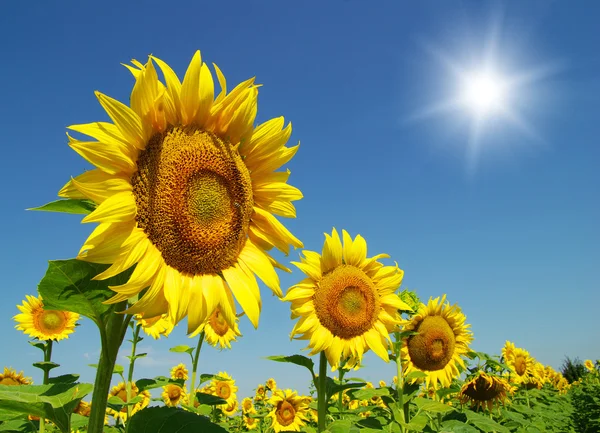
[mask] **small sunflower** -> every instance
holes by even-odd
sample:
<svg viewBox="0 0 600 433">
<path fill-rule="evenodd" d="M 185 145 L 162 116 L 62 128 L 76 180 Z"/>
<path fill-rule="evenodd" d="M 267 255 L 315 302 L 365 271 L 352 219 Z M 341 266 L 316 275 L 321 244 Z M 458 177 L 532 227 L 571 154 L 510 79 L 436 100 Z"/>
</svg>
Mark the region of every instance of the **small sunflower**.
<svg viewBox="0 0 600 433">
<path fill-rule="evenodd" d="M 247 397 L 242 400 L 241 406 L 243 414 L 251 414 L 256 413 L 256 410 L 253 403 L 252 399 L 248 397 Z"/>
<path fill-rule="evenodd" d="M 587 359 L 586 361 L 585 359 L 584 365 L 587 370 L 591 372 L 595 370 L 595 367 L 593 361 L 589 359 Z"/>
<path fill-rule="evenodd" d="M 169 319 L 167 314 L 163 314 L 151 318 L 145 319 L 140 315 L 136 315 L 135 318 L 141 325 L 144 332 L 156 340 L 162 336 L 167 337 L 172 331 L 174 327 L 173 322 Z"/>
<path fill-rule="evenodd" d="M 438 382 L 445 387 L 449 386 L 452 380 L 460 374 L 459 367 L 466 368 L 462 358 L 469 350 L 468 346 L 472 339 L 472 335 L 469 329 L 470 325 L 465 325 L 466 317 L 457 305 L 450 306 L 445 295 L 440 298 L 430 299 L 427 305 L 421 303 L 417 313 L 409 320 L 403 323 L 403 331 L 413 331 L 419 333 L 405 338 L 401 349 L 402 360 L 406 365 L 406 374 L 415 371 L 421 371 L 427 374 L 425 380 L 427 388 L 436 387 Z"/>
<path fill-rule="evenodd" d="M 514 393 L 514 389 L 505 379 L 479 371 L 474 378 L 464 384 L 462 387 L 458 397 L 462 404 L 470 402 L 471 407 L 486 408 L 491 411 L 496 404 L 505 404 L 509 396 Z"/>
<path fill-rule="evenodd" d="M 184 381 L 188 380 L 189 376 L 188 375 L 188 370 L 184 363 L 180 363 L 172 368 L 170 372 L 171 379 L 183 379 Z"/>
<path fill-rule="evenodd" d="M 268 389 L 272 392 L 275 392 L 273 391 L 277 390 L 277 384 L 274 378 L 269 378 L 266 382 L 265 384 L 267 388 Z"/>
<path fill-rule="evenodd" d="M 258 428 L 259 423 L 257 418 L 249 417 L 244 415 L 243 418 L 244 427 L 248 430 L 253 430 L 257 428 Z"/>
<path fill-rule="evenodd" d="M 140 393 L 138 388 L 135 383 L 131 383 L 131 397 L 132 399 L 140 395 L 143 399 L 131 406 L 131 415 L 148 406 L 151 396 L 149 391 L 145 390 Z M 125 382 L 121 382 L 114 386 L 108 396 L 115 396 L 122 400 L 124 403 L 127 402 L 127 390 Z M 123 421 L 127 421 L 127 406 L 123 406 L 119 412 L 111 408 L 107 408 L 107 413 L 115 418 L 119 418 Z"/>
<path fill-rule="evenodd" d="M 232 404 L 233 401 L 237 401 L 236 393 L 238 389 L 236 385 L 234 380 L 225 372 L 219 372 L 217 375 L 218 377 L 213 378 L 210 385 L 210 393 L 227 401 L 228 404 Z"/>
<path fill-rule="evenodd" d="M 78 405 L 73 412 L 82 416 L 89 417 L 91 412 L 91 404 L 82 400 L 78 403 Z"/>
<path fill-rule="evenodd" d="M 280 116 L 256 127 L 258 86 L 252 78 L 241 83 L 228 93 L 226 80 L 219 68 L 215 69 L 221 91 L 216 98 L 212 73 L 196 50 L 182 81 L 164 61 L 152 56 L 145 65 L 135 60 L 128 68 L 135 78 L 129 106 L 96 91 L 98 100 L 114 123 L 100 122 L 69 126 L 71 130 L 93 138 L 83 141 L 69 136 L 69 145 L 96 168 L 69 181 L 58 194 L 62 197 L 93 200 L 98 207 L 81 222 L 99 223 L 79 251 L 78 259 L 113 265 L 94 278 L 101 281 L 138 264 L 126 284 L 110 287 L 117 294 L 107 302 L 115 303 L 142 295 L 128 313 L 153 317 L 167 312 L 175 324 L 188 316 L 188 334 L 203 324 L 216 305 L 221 304 L 226 320 L 234 328 L 233 297 L 237 300 L 254 326 L 258 326 L 261 304 L 256 275 L 279 297 L 281 292 L 275 267 L 282 267 L 266 252 L 275 247 L 288 255 L 290 245 L 300 249 L 303 245 L 275 216 L 296 217 L 292 202 L 302 198 L 301 191 L 287 184 L 290 171 L 276 171 L 293 157 L 299 147 L 285 147 L 292 130 Z M 162 72 L 164 83 L 159 80 L 155 64 Z"/>
<path fill-rule="evenodd" d="M 284 300 L 291 302 L 292 319 L 299 318 L 291 333 L 291 337 L 309 340 L 310 356 L 324 351 L 328 361 L 334 371 L 338 368 L 341 360 L 351 359 L 352 364 L 360 364 L 363 354 L 370 349 L 383 359 L 389 361 L 388 346 L 391 342 L 389 334 L 399 323 L 398 310 L 410 310 L 409 306 L 394 293 L 401 283 L 404 273 L 396 266 L 384 266 L 377 260 L 389 256 L 382 254 L 367 259 L 367 244 L 359 234 L 353 241 L 347 232 L 343 230 L 343 245 L 337 231 L 333 229 L 331 237 L 326 233 L 322 254 L 310 251 L 304 251 L 300 263 L 292 262 L 309 277 L 287 290 Z"/>
<path fill-rule="evenodd" d="M 231 342 L 236 341 L 236 337 L 241 336 L 237 323 L 238 321 L 237 316 L 235 320 L 235 326 L 231 327 L 225 318 L 225 317 L 219 305 L 209 317 L 207 322 L 190 335 L 190 337 L 194 337 L 200 332 L 205 331 L 205 341 L 214 347 L 218 345 L 220 349 L 231 349 Z"/>
<path fill-rule="evenodd" d="M 17 373 L 13 368 L 4 367 L 4 372 L 0 374 L 0 385 L 7 385 L 11 386 L 22 385 L 30 385 L 33 383 L 30 377 L 25 377 L 23 371 Z"/>
<path fill-rule="evenodd" d="M 224 414 L 229 417 L 233 417 L 238 411 L 239 407 L 237 399 L 233 399 L 233 400 L 227 403 L 228 404 L 220 405 L 219 407 L 223 413 Z"/>
<path fill-rule="evenodd" d="M 269 399 L 269 403 L 274 407 L 268 415 L 272 420 L 272 427 L 276 433 L 283 431 L 300 431 L 300 428 L 306 424 L 308 407 L 303 397 L 297 395 L 297 393 L 287 388 L 287 390 L 276 390 L 273 396 Z"/>
<path fill-rule="evenodd" d="M 535 374 L 535 370 L 536 362 L 534 358 L 530 356 L 529 352 L 524 349 L 515 347 L 513 343 L 511 348 L 504 360 L 504 363 L 511 369 L 511 380 L 516 384 L 521 384 L 525 385 L 531 381 Z M 507 342 L 505 347 L 509 346 L 510 342 Z"/>
<path fill-rule="evenodd" d="M 188 398 L 187 393 L 185 387 L 181 387 L 175 384 L 169 384 L 164 386 L 161 396 L 166 406 L 172 407 L 176 407 L 180 404 L 188 404 Z"/>
<path fill-rule="evenodd" d="M 256 389 L 255 392 L 254 402 L 263 401 L 266 397 L 266 389 L 265 385 L 261 384 L 259 384 Z"/>
<path fill-rule="evenodd" d="M 66 311 L 53 310 L 45 309 L 41 296 L 37 297 L 26 295 L 26 299 L 22 305 L 16 305 L 21 312 L 12 318 L 18 323 L 15 327 L 16 329 L 24 332 L 25 334 L 43 341 L 48 340 L 53 340 L 57 341 L 68 338 L 74 331 L 79 314 Z"/>
</svg>

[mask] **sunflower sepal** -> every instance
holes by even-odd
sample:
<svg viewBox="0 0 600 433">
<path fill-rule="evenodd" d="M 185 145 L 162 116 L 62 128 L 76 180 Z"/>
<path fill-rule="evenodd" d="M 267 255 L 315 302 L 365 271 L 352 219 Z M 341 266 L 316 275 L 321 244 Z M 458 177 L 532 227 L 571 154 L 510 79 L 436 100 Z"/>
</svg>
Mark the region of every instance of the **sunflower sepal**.
<svg viewBox="0 0 600 433">
<path fill-rule="evenodd" d="M 60 199 L 37 207 L 25 209 L 32 211 L 58 212 L 62 213 L 77 214 L 87 215 L 91 213 L 96 209 L 96 205 L 93 201 L 86 199 Z"/>
</svg>

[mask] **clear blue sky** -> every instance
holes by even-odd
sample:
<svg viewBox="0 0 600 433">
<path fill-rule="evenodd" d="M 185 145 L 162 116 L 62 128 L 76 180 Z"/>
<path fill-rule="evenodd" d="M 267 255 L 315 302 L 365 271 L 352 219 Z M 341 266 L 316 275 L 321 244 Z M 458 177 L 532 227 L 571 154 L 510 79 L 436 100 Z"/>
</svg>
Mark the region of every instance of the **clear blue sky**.
<svg viewBox="0 0 600 433">
<path fill-rule="evenodd" d="M 30 365 L 40 357 L 11 319 L 25 295 L 34 293 L 50 259 L 72 258 L 93 227 L 79 224 L 80 216 L 31 212 L 24 209 L 51 201 L 67 179 L 89 167 L 66 143 L 65 126 L 108 119 L 93 95 L 95 89 L 126 102 L 134 82 L 122 63 L 154 54 L 171 64 L 181 77 L 195 49 L 201 49 L 204 61 L 217 63 L 233 84 L 255 75 L 260 84 L 258 122 L 281 115 L 294 122 L 291 143 L 301 142 L 300 150 L 290 164 L 290 183 L 301 189 L 306 197 L 297 204 L 298 218 L 285 223 L 312 250 L 321 250 L 324 232 L 334 227 L 365 236 L 371 255 L 386 251 L 405 271 L 404 287 L 415 289 L 423 299 L 443 294 L 462 307 L 475 334 L 473 349 L 497 354 L 507 339 L 528 350 L 540 361 L 558 368 L 565 356 L 600 359 L 599 279 L 600 259 L 600 147 L 599 2 L 542 1 L 498 3 L 471 1 L 428 1 L 418 2 L 338 0 L 299 3 L 258 1 L 206 2 L 94 2 L 66 1 L 42 2 L 3 1 L 0 5 L 0 114 L 2 145 L 2 302 L 0 306 L 0 332 L 3 336 L 0 365 L 23 369 L 39 383 L 42 377 Z M 455 78 L 429 47 L 463 65 L 477 64 L 501 11 L 504 15 L 497 38 L 497 63 L 511 75 L 549 66 L 545 73 L 521 87 L 511 100 L 520 117 L 537 138 L 499 119 L 493 120 L 480 139 L 475 165 L 468 157 L 469 115 L 459 110 L 410 122 L 415 113 L 447 97 L 455 86 Z M 244 317 L 240 325 L 244 336 L 231 352 L 203 351 L 201 372 L 228 371 L 238 382 L 242 397 L 272 375 L 282 386 L 307 391 L 309 375 L 301 369 L 264 360 L 262 356 L 298 353 L 304 345 L 289 341 L 289 305 L 279 301 L 263 286 L 264 307 L 257 332 Z M 86 382 L 92 380 L 100 339 L 91 321 L 84 320 L 73 337 L 57 346 L 54 359 L 63 366 L 56 373 L 78 372 Z M 185 356 L 168 352 L 168 347 L 191 343 L 179 327 L 167 341 L 143 340 L 142 349 L 150 354 L 137 368 L 137 378 L 164 375 Z M 374 381 L 392 378 L 393 368 L 369 354 L 360 375 Z M 281 277 L 284 289 L 303 277 L 299 271 Z"/>
</svg>

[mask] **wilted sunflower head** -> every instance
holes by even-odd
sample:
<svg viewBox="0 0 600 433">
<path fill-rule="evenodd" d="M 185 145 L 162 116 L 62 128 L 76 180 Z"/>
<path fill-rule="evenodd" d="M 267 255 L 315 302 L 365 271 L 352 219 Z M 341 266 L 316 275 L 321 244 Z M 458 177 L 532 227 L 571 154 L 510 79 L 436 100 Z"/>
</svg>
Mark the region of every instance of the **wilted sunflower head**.
<svg viewBox="0 0 600 433">
<path fill-rule="evenodd" d="M 466 367 L 462 358 L 468 351 L 468 346 L 472 339 L 472 335 L 469 329 L 470 325 L 465 324 L 466 317 L 457 305 L 450 305 L 446 300 L 446 294 L 440 298 L 430 299 L 427 305 L 421 304 L 417 313 L 410 320 L 403 322 L 403 330 L 416 332 L 416 334 L 405 338 L 402 347 L 402 360 L 405 364 L 406 374 L 415 371 L 421 371 L 427 374 L 425 378 L 426 388 L 436 387 L 438 382 L 444 387 L 449 386 L 452 380 L 460 374 L 459 367 Z"/>
<path fill-rule="evenodd" d="M 480 370 L 474 377 L 463 385 L 459 394 L 459 399 L 462 404 L 470 402 L 471 407 L 493 409 L 494 405 L 501 403 L 506 403 L 508 397 L 514 393 L 513 387 L 503 378 L 493 375 L 488 374 Z"/>
<path fill-rule="evenodd" d="M 24 300 L 22 305 L 16 305 L 21 312 L 12 318 L 17 322 L 16 329 L 24 332 L 25 334 L 43 341 L 48 340 L 55 340 L 57 341 L 68 338 L 74 331 L 79 314 L 65 311 L 45 309 L 41 296 L 37 297 L 26 295 L 26 300 Z"/>
<path fill-rule="evenodd" d="M 225 317 L 220 306 L 218 305 L 208 318 L 206 322 L 194 332 L 190 334 L 190 338 L 194 337 L 204 330 L 205 334 L 205 341 L 214 347 L 219 346 L 219 349 L 231 349 L 231 342 L 236 341 L 236 338 L 241 335 L 237 324 L 238 320 L 236 316 L 234 328 L 230 326 Z"/>
<path fill-rule="evenodd" d="M 130 383 L 131 389 L 131 398 L 133 399 L 139 395 L 143 399 L 131 406 L 131 415 L 148 406 L 151 397 L 150 392 L 146 390 L 139 392 L 139 389 L 135 383 Z M 124 382 L 120 382 L 110 390 L 109 396 L 117 397 L 126 403 L 127 401 L 127 386 Z M 111 408 L 106 408 L 107 414 L 111 415 L 116 418 L 120 418 L 123 422 L 127 420 L 127 407 L 125 404 L 119 412 Z"/>
<path fill-rule="evenodd" d="M 170 372 L 170 375 L 172 379 L 179 379 L 188 380 L 189 376 L 188 375 L 188 370 L 184 363 L 180 363 L 172 368 Z"/>
<path fill-rule="evenodd" d="M 176 407 L 180 404 L 188 404 L 188 397 L 187 393 L 186 388 L 175 384 L 169 384 L 164 386 L 161 396 L 166 406 L 172 407 Z"/>
<path fill-rule="evenodd" d="M 237 401 L 236 393 L 238 389 L 236 385 L 234 380 L 225 372 L 219 372 L 216 377 L 213 378 L 210 385 L 211 393 L 212 394 L 225 400 L 230 404 L 234 401 L 238 402 Z"/>
<path fill-rule="evenodd" d="M 291 337 L 309 340 L 310 355 L 324 351 L 333 370 L 338 368 L 341 360 L 350 360 L 352 365 L 360 364 L 363 354 L 370 349 L 383 359 L 389 362 L 388 347 L 390 341 L 389 333 L 400 323 L 398 310 L 410 310 L 409 306 L 401 300 L 395 292 L 399 287 L 404 273 L 396 266 L 383 266 L 378 260 L 389 256 L 382 254 L 368 258 L 366 241 L 359 235 L 353 240 L 346 231 L 342 230 L 343 244 L 337 232 L 334 228 L 331 235 L 326 234 L 322 254 L 305 250 L 300 262 L 291 262 L 306 274 L 307 278 L 289 289 L 284 299 L 291 302 L 291 319 L 300 318 L 291 332 Z"/>
<path fill-rule="evenodd" d="M 276 171 L 293 157 L 298 147 L 285 147 L 292 130 L 280 116 L 256 127 L 258 86 L 251 77 L 228 92 L 226 80 L 219 68 L 214 67 L 221 90 L 215 99 L 213 75 L 196 50 L 182 82 L 167 63 L 151 55 L 146 65 L 134 60 L 128 68 L 135 78 L 129 106 L 96 91 L 96 96 L 113 123 L 99 122 L 69 126 L 72 130 L 97 140 L 69 138 L 69 145 L 96 168 L 72 179 L 58 192 L 61 197 L 93 200 L 97 206 L 82 222 L 100 223 L 82 246 L 78 259 L 112 265 L 94 278 L 101 281 L 138 264 L 126 284 L 110 287 L 117 294 L 107 302 L 115 303 L 142 295 L 128 313 L 152 317 L 166 313 L 175 324 L 188 316 L 188 332 L 196 331 L 220 303 L 226 320 L 234 328 L 233 297 L 237 300 L 254 326 L 258 326 L 261 304 L 256 275 L 279 297 L 281 292 L 275 267 L 282 267 L 266 252 L 275 247 L 288 255 L 290 246 L 301 248 L 303 244 L 287 230 L 275 216 L 296 217 L 293 201 L 302 199 L 302 192 L 287 184 L 289 171 Z M 165 82 L 160 80 L 156 66 L 162 73 Z"/>
<path fill-rule="evenodd" d="M 20 385 L 30 385 L 33 383 L 30 377 L 25 377 L 23 371 L 17 373 L 15 369 L 4 367 L 4 372 L 0 374 L 0 385 L 7 385 L 11 386 Z"/>
<path fill-rule="evenodd" d="M 268 415 L 272 420 L 272 427 L 276 433 L 283 431 L 300 431 L 300 428 L 306 424 L 308 407 L 303 397 L 298 396 L 296 392 L 289 389 L 284 390 L 276 390 L 268 402 L 274 407 Z"/>
<path fill-rule="evenodd" d="M 140 315 L 135 315 L 136 321 L 141 324 L 142 330 L 148 335 L 155 339 L 155 340 L 161 338 L 161 336 L 168 337 L 174 328 L 174 324 L 169 318 L 167 314 L 163 314 L 154 317 L 145 319 Z"/>
</svg>

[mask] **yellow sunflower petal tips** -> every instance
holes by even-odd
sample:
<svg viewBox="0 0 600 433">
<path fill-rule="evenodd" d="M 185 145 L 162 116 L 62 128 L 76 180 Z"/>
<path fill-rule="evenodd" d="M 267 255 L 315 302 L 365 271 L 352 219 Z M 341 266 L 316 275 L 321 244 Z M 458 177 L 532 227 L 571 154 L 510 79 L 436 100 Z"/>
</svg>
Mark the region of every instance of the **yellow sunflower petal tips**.
<svg viewBox="0 0 600 433">
<path fill-rule="evenodd" d="M 224 75 L 216 68 L 221 92 L 216 98 L 212 74 L 198 51 L 194 54 L 182 82 L 164 61 L 152 56 L 145 65 L 136 61 L 128 67 L 135 79 L 129 106 L 97 92 L 98 100 L 112 121 L 70 126 L 72 130 L 93 138 L 88 142 L 69 137 L 69 145 L 97 168 L 73 179 L 59 192 L 62 197 L 93 199 L 98 207 L 82 221 L 99 223 L 81 249 L 78 259 L 113 265 L 95 279 L 105 279 L 137 264 L 135 271 L 125 284 L 110 288 L 117 293 L 109 302 L 114 303 L 129 299 L 148 289 L 128 312 L 150 318 L 165 313 L 174 324 L 188 316 L 188 333 L 197 330 L 214 311 L 210 306 L 220 305 L 224 319 L 235 329 L 234 297 L 254 326 L 258 326 L 261 304 L 256 276 L 276 294 L 282 296 L 276 269 L 280 265 L 266 252 L 274 246 L 287 254 L 290 246 L 301 248 L 303 244 L 287 230 L 275 216 L 295 217 L 293 202 L 302 198 L 302 192 L 286 183 L 290 171 L 276 171 L 293 157 L 298 147 L 285 147 L 292 131 L 282 118 L 273 119 L 255 127 L 258 87 L 251 78 L 227 93 Z M 158 69 L 163 73 L 164 83 L 159 80 Z"/>
<path fill-rule="evenodd" d="M 45 309 L 41 295 L 38 297 L 27 295 L 25 300 L 22 305 L 16 305 L 21 312 L 12 318 L 17 322 L 16 329 L 24 332 L 25 334 L 43 341 L 48 340 L 53 340 L 57 341 L 68 338 L 74 331 L 79 314 L 66 311 L 53 310 Z"/>
<path fill-rule="evenodd" d="M 183 379 L 184 381 L 188 380 L 189 376 L 188 373 L 189 373 L 187 368 L 184 364 L 180 363 L 172 368 L 170 372 L 170 375 L 172 379 Z"/>
<path fill-rule="evenodd" d="M 10 386 L 21 385 L 29 385 L 33 383 L 30 377 L 25 377 L 23 371 L 17 373 L 13 368 L 4 367 L 3 373 L 0 373 L 0 385 L 6 385 Z"/>
<path fill-rule="evenodd" d="M 143 398 L 133 405 L 131 411 L 131 416 L 149 405 L 151 396 L 150 392 L 146 390 L 139 392 L 139 389 L 135 383 L 131 383 L 131 398 L 133 399 L 139 395 Z M 121 382 L 114 386 L 109 394 L 109 396 L 117 397 L 126 403 L 127 401 L 127 385 L 123 382 Z M 107 414 L 111 415 L 116 419 L 120 419 L 123 421 L 127 421 L 127 406 L 123 406 L 120 412 L 110 408 L 106 408 Z"/>
<path fill-rule="evenodd" d="M 136 321 L 141 324 L 143 331 L 148 335 L 155 339 L 159 339 L 162 336 L 167 337 L 172 331 L 174 327 L 173 323 L 166 314 L 158 316 L 152 318 L 146 319 L 139 315 L 135 316 Z"/>
<path fill-rule="evenodd" d="M 470 326 L 465 324 L 466 317 L 456 305 L 449 306 L 445 295 L 441 298 L 430 299 L 427 305 L 421 304 L 419 310 L 411 319 L 403 322 L 403 330 L 419 333 L 405 338 L 402 347 L 402 360 L 405 365 L 405 372 L 420 371 L 426 373 L 426 388 L 436 387 L 438 382 L 443 386 L 449 386 L 453 378 L 457 377 L 460 373 L 459 367 L 464 369 L 465 365 L 462 358 L 469 350 L 468 346 L 473 339 Z"/>
<path fill-rule="evenodd" d="M 324 351 L 329 363 L 334 370 L 339 367 L 341 360 L 350 360 L 350 365 L 359 365 L 364 353 L 370 349 L 385 361 L 389 361 L 388 348 L 390 341 L 389 333 L 400 323 L 398 310 L 411 310 L 395 293 L 403 278 L 403 271 L 396 266 L 384 266 L 377 259 L 388 256 L 384 255 L 367 258 L 367 242 L 359 235 L 353 240 L 346 231 L 342 232 L 344 242 L 334 228 L 331 235 L 326 234 L 322 254 L 305 250 L 300 262 L 291 262 L 306 274 L 307 278 L 289 289 L 283 300 L 291 302 L 292 319 L 299 318 L 291 333 L 292 337 L 309 340 L 310 355 Z"/>
</svg>

